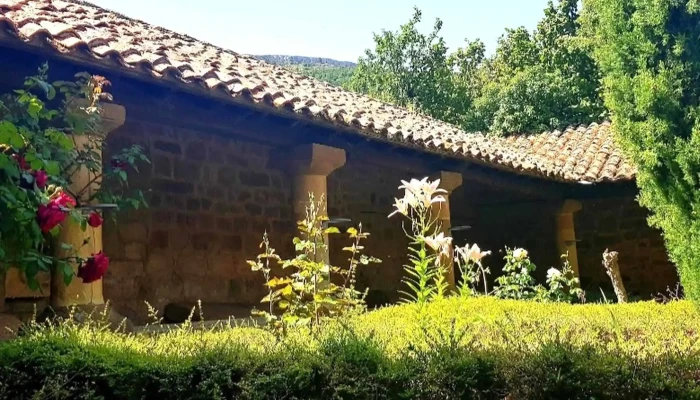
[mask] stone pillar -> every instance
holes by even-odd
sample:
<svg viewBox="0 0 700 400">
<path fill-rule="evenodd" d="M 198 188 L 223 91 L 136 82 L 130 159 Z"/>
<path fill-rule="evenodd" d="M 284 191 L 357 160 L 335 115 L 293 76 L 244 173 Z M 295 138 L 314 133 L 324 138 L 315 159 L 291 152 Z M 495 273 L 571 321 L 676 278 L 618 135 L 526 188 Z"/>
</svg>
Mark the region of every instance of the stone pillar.
<svg viewBox="0 0 700 400">
<path fill-rule="evenodd" d="M 433 204 L 433 212 L 437 217 L 440 224 L 440 230 L 438 233 L 442 232 L 446 236 L 451 236 L 451 219 L 449 198 L 454 189 L 462 185 L 462 175 L 456 172 L 442 171 L 431 178 L 436 179 L 440 179 L 440 183 L 439 188 L 445 190 L 447 193 L 443 195 L 445 202 Z M 444 265 L 447 265 L 447 280 L 452 290 L 456 287 L 456 280 L 455 276 L 453 252 L 451 248 L 449 260 L 443 260 Z"/>
<path fill-rule="evenodd" d="M 344 165 L 346 161 L 346 155 L 344 150 L 319 144 L 306 144 L 282 151 L 277 154 L 282 162 L 281 167 L 286 168 L 292 176 L 293 184 L 293 207 L 295 222 L 306 218 L 306 208 L 309 204 L 309 193 L 313 194 L 315 201 L 322 201 L 320 214 L 327 217 L 327 177 L 330 173 Z M 327 250 L 320 255 L 320 260 L 329 261 L 329 255 Z M 326 244 L 329 238 L 325 237 Z"/>
<path fill-rule="evenodd" d="M 579 277 L 579 270 L 574 221 L 574 214 L 583 207 L 579 201 L 567 199 L 557 212 L 557 243 L 559 255 L 568 254 L 568 259 L 573 272 L 575 276 Z"/>
<path fill-rule="evenodd" d="M 99 305 L 104 303 L 102 280 L 85 285 L 80 278 L 74 277 L 69 285 L 65 285 L 62 272 L 53 271 L 51 279 L 51 305 L 55 310 L 72 305 Z M 95 228 L 88 226 L 84 232 L 79 225 L 68 217 L 63 224 L 57 238 L 58 242 L 71 244 L 76 250 L 79 257 L 86 258 L 102 250 L 102 226 Z M 73 135 L 74 145 L 78 148 L 88 145 L 92 148 L 101 148 L 101 145 L 107 134 L 122 125 L 125 120 L 125 108 L 115 104 L 102 104 L 102 131 L 100 135 Z M 86 168 L 81 168 L 73 173 L 72 177 L 71 192 L 76 193 L 91 184 L 81 197 L 87 198 L 99 188 L 100 180 L 90 183 L 96 176 Z M 58 248 L 57 256 L 62 257 L 71 256 L 70 252 Z M 78 270 L 78 265 L 74 265 L 74 272 Z"/>
</svg>

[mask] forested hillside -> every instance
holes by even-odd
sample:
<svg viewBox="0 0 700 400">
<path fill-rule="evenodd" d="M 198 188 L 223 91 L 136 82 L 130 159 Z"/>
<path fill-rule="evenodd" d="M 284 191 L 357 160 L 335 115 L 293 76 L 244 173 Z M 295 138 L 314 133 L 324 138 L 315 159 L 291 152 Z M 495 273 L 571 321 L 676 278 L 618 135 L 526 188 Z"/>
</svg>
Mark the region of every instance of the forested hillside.
<svg viewBox="0 0 700 400">
<path fill-rule="evenodd" d="M 332 84 L 336 86 L 345 86 L 351 77 L 356 66 L 355 63 L 347 61 L 340 61 L 328 58 L 281 55 L 259 55 L 254 57 L 256 57 L 270 63 L 278 65 Z"/>
</svg>

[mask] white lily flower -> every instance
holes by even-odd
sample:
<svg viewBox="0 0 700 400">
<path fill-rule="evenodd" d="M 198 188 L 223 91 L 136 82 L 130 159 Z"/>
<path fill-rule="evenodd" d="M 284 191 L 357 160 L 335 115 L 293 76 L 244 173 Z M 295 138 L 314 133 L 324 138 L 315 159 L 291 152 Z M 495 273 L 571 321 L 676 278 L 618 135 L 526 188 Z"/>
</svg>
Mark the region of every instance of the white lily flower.
<svg viewBox="0 0 700 400">
<path fill-rule="evenodd" d="M 430 204 L 441 203 L 446 202 L 446 200 L 443 196 L 439 195 L 437 195 L 431 199 Z"/>
<path fill-rule="evenodd" d="M 438 252 L 444 254 L 448 256 L 450 255 L 450 248 L 452 241 L 452 237 L 446 236 L 442 232 L 438 234 L 424 238 L 425 242 L 429 247 Z"/>
<path fill-rule="evenodd" d="M 422 188 L 424 184 L 423 181 L 420 181 L 416 179 L 412 179 L 408 181 L 401 180 L 402 185 L 398 187 L 400 188 L 398 189 L 404 189 L 407 191 L 417 195 L 421 193 L 422 192 Z"/>
<path fill-rule="evenodd" d="M 491 254 L 491 251 L 481 251 L 480 247 L 475 243 L 470 247 L 467 245 L 462 248 L 458 248 L 458 251 L 465 261 L 470 261 L 475 263 L 480 264 L 482 259 L 486 256 Z"/>
<path fill-rule="evenodd" d="M 418 206 L 421 202 L 417 195 L 412 192 L 408 191 L 407 190 L 403 198 L 407 205 L 414 209 Z"/>
<path fill-rule="evenodd" d="M 395 202 L 394 205 L 395 209 L 391 214 L 390 212 L 389 217 L 391 217 L 396 214 L 399 213 L 405 216 L 408 215 L 408 205 L 405 199 L 401 199 L 395 198 Z"/>
</svg>

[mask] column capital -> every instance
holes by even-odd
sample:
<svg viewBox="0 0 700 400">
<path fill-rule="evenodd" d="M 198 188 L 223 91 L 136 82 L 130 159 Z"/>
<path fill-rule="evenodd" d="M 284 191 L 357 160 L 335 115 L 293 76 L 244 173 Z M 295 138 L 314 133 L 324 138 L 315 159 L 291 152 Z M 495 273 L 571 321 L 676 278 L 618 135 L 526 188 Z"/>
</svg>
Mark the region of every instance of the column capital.
<svg viewBox="0 0 700 400">
<path fill-rule="evenodd" d="M 432 179 L 440 179 L 440 183 L 439 188 L 447 191 L 449 195 L 453 190 L 462 185 L 463 181 L 461 173 L 449 171 L 439 171 L 431 176 Z"/>
<path fill-rule="evenodd" d="M 345 150 L 320 144 L 313 143 L 277 150 L 273 157 L 275 163 L 279 163 L 279 167 L 290 168 L 292 173 L 296 175 L 310 175 L 327 176 L 335 170 L 345 165 L 346 159 L 346 155 Z"/>
<path fill-rule="evenodd" d="M 118 104 L 110 103 L 101 103 L 101 109 L 102 107 L 101 113 L 102 129 L 105 134 L 107 134 L 115 130 L 121 126 L 125 123 L 126 115 L 126 110 L 124 106 Z"/>
<path fill-rule="evenodd" d="M 100 103 L 101 134 L 106 135 L 120 127 L 125 123 L 126 115 L 126 110 L 124 106 L 113 103 Z M 73 99 L 68 109 L 78 113 L 83 108 L 88 107 L 89 103 L 87 99 Z"/>
<path fill-rule="evenodd" d="M 575 213 L 581 210 L 582 209 L 582 205 L 580 201 L 576 200 L 568 199 L 566 199 L 563 203 L 559 210 L 560 215 L 561 214 L 570 214 Z"/>
</svg>

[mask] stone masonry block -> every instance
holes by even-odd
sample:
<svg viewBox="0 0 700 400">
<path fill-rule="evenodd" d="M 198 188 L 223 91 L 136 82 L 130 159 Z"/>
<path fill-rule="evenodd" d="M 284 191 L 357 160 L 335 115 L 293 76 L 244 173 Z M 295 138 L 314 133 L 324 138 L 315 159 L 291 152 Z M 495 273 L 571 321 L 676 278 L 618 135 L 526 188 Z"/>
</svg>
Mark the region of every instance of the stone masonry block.
<svg viewBox="0 0 700 400">
<path fill-rule="evenodd" d="M 167 153 L 178 155 L 182 155 L 182 150 L 180 144 L 176 143 L 163 141 L 157 139 L 153 144 L 153 148 L 156 150 Z"/>
<path fill-rule="evenodd" d="M 192 142 L 187 145 L 185 153 L 185 157 L 190 160 L 198 161 L 202 161 L 206 159 L 207 151 L 206 145 L 201 142 Z"/>
<path fill-rule="evenodd" d="M 239 175 L 240 180 L 243 185 L 250 187 L 270 187 L 270 176 L 266 173 L 262 173 L 254 171 L 241 171 Z"/>
</svg>

